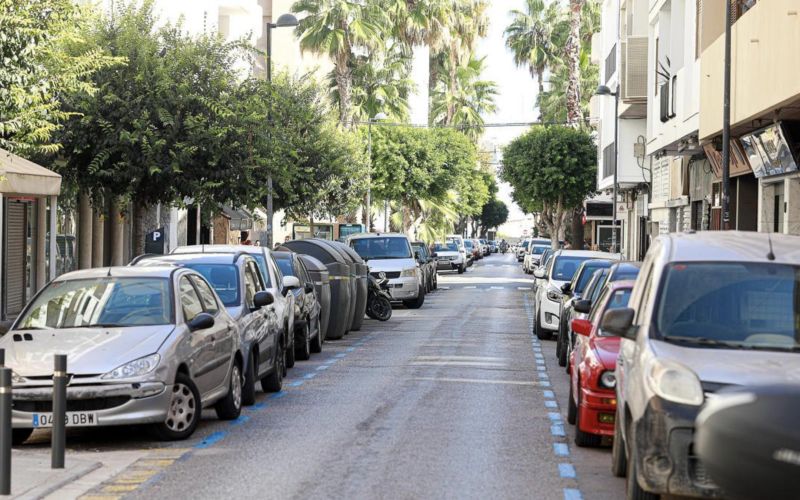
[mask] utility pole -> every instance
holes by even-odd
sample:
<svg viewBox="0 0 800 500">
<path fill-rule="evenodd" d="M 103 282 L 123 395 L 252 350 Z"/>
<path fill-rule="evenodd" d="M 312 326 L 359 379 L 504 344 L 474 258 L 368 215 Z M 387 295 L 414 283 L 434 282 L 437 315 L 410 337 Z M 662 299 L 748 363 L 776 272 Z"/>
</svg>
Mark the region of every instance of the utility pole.
<svg viewBox="0 0 800 500">
<path fill-rule="evenodd" d="M 726 3 L 725 21 L 724 69 L 723 110 L 722 149 L 722 229 L 729 230 L 730 226 L 729 186 L 730 182 L 730 103 L 731 81 L 731 7 L 727 1 Z"/>
</svg>

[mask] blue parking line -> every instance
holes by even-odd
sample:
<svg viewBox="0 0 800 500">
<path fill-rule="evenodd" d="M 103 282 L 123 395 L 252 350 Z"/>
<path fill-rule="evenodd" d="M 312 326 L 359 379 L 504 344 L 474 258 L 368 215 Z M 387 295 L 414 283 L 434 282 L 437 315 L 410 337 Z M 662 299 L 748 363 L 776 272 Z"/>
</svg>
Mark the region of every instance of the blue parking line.
<svg viewBox="0 0 800 500">
<path fill-rule="evenodd" d="M 254 409 L 259 410 L 267 406 L 267 402 L 266 401 L 262 401 L 260 402 L 255 404 L 250 408 Z"/>
<path fill-rule="evenodd" d="M 250 417 L 245 415 L 241 415 L 236 419 L 230 422 L 232 426 L 237 426 L 245 423 L 250 420 Z"/>
<path fill-rule="evenodd" d="M 328 365 L 332 365 L 339 361 L 337 360 L 339 359 L 329 359 L 325 361 L 324 364 Z"/>
<path fill-rule="evenodd" d="M 569 456 L 569 449 L 567 444 L 565 443 L 553 443 L 554 453 L 558 456 Z"/>
<path fill-rule="evenodd" d="M 543 393 L 544 397 L 548 399 L 554 399 L 555 397 L 554 392 L 551 390 L 544 390 Z"/>
<path fill-rule="evenodd" d="M 548 417 L 551 421 L 556 422 L 560 422 L 562 419 L 561 414 L 556 412 L 548 412 Z"/>
<path fill-rule="evenodd" d="M 331 366 L 328 365 L 323 365 L 319 366 L 315 369 L 319 371 L 326 370 Z"/>
<path fill-rule="evenodd" d="M 340 353 L 333 356 L 336 358 L 343 358 L 347 356 L 347 354 L 345 353 Z"/>
<path fill-rule="evenodd" d="M 554 424 L 550 426 L 551 435 L 559 437 L 564 437 L 565 435 L 565 430 L 563 424 Z"/>
<path fill-rule="evenodd" d="M 209 447 L 222 440 L 228 433 L 220 430 L 219 432 L 215 432 L 206 437 L 203 441 L 194 446 L 199 449 L 204 449 Z"/>
<path fill-rule="evenodd" d="M 582 494 L 581 494 L 580 490 L 572 488 L 566 488 L 563 490 L 564 494 L 564 500 L 583 500 Z"/>
<path fill-rule="evenodd" d="M 287 395 L 287 393 L 282 391 L 281 392 L 277 392 L 270 395 L 269 398 L 270 399 L 278 399 L 283 397 Z"/>
<path fill-rule="evenodd" d="M 304 378 L 307 379 L 313 379 L 317 374 L 313 372 L 312 372 L 304 375 Z"/>
<path fill-rule="evenodd" d="M 301 380 L 297 380 L 299 381 L 295 381 L 289 384 L 290 387 L 298 387 L 303 385 L 305 381 Z"/>
<path fill-rule="evenodd" d="M 559 463 L 558 465 L 559 473 L 562 478 L 576 478 L 576 473 L 575 469 L 573 465 L 568 463 Z"/>
<path fill-rule="evenodd" d="M 549 381 L 550 380 L 543 380 L 539 382 L 539 385 L 545 387 L 550 387 L 551 385 Z"/>
<path fill-rule="evenodd" d="M 557 402 L 553 400 L 545 400 L 544 402 L 544 406 L 547 408 L 557 408 Z"/>
<path fill-rule="evenodd" d="M 350 347 L 344 350 L 347 352 L 352 352 L 356 350 L 356 348 L 354 347 Z"/>
</svg>

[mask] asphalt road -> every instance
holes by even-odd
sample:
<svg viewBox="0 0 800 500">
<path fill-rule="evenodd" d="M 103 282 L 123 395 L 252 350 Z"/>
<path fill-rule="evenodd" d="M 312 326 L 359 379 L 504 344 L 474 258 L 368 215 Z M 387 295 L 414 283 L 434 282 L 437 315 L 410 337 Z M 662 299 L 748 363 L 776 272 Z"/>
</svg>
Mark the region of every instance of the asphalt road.
<svg viewBox="0 0 800 500">
<path fill-rule="evenodd" d="M 294 367 L 281 394 L 271 397 L 259 392 L 258 405 L 245 409 L 239 422 L 219 422 L 210 411 L 191 441 L 166 446 L 180 450 L 158 472 L 115 491 L 129 498 L 453 498 L 616 499 L 624 497 L 624 481 L 610 476 L 610 449 L 579 449 L 572 443 L 573 429 L 566 422 L 567 376 L 554 359 L 554 342 L 539 343 L 530 333 L 529 280 L 512 255 L 494 255 L 480 261 L 465 274 L 440 273 L 440 290 L 429 295 L 421 310 L 396 309 L 390 322 L 366 320 L 361 331 L 325 344 L 323 353 Z M 71 434 L 70 447 L 107 451 L 164 446 L 133 429 Z M 108 486 L 95 488 L 95 494 L 114 491 Z"/>
</svg>

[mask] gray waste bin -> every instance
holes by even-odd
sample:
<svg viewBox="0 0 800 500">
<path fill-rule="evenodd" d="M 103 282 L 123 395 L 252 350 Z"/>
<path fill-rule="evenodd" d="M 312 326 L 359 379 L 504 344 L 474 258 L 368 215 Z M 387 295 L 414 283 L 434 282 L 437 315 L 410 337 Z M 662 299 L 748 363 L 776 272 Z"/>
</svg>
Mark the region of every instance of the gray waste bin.
<svg viewBox="0 0 800 500">
<path fill-rule="evenodd" d="M 350 257 L 354 262 L 356 266 L 356 291 L 355 312 L 352 325 L 351 330 L 356 331 L 360 330 L 366 312 L 366 308 L 368 293 L 368 278 L 369 268 L 355 250 L 348 245 L 342 243 L 341 247 Z"/>
<path fill-rule="evenodd" d="M 316 294 L 321 307 L 320 316 L 320 334 L 323 341 L 328 328 L 331 304 L 331 294 L 329 272 L 326 266 L 319 260 L 311 255 L 303 254 L 299 254 L 299 258 L 302 260 L 314 283 Z"/>
<path fill-rule="evenodd" d="M 348 305 L 347 318 L 347 326 L 346 333 L 354 328 L 352 328 L 356 314 L 356 308 L 358 297 L 357 272 L 358 272 L 357 266 L 346 250 L 346 246 L 341 243 L 322 239 L 314 239 L 314 240 L 327 247 L 338 254 L 342 260 L 349 268 L 349 274 L 346 282 L 350 290 L 350 301 Z"/>
<path fill-rule="evenodd" d="M 325 244 L 324 240 L 312 239 L 285 242 L 284 246 L 300 254 L 305 254 L 316 258 L 325 265 L 329 273 L 331 301 L 329 318 L 325 339 L 341 339 L 349 329 L 351 322 L 350 311 L 354 296 L 351 292 L 350 283 L 350 263 L 335 249 Z"/>
</svg>

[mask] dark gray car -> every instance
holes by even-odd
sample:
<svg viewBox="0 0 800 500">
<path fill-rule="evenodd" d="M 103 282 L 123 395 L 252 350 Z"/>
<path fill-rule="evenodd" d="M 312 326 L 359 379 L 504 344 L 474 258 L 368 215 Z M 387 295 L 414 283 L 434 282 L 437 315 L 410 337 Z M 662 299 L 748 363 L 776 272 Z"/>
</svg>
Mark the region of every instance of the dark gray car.
<svg viewBox="0 0 800 500">
<path fill-rule="evenodd" d="M 314 283 L 298 254 L 290 251 L 274 251 L 273 255 L 283 275 L 296 277 L 302 285 L 293 290 L 295 297 L 295 313 L 293 347 L 288 350 L 287 363 L 290 367 L 294 365 L 295 359 L 308 360 L 312 352 L 321 352 L 322 348 L 323 337 L 320 326 L 320 315 L 321 307 L 315 293 Z"/>
</svg>

